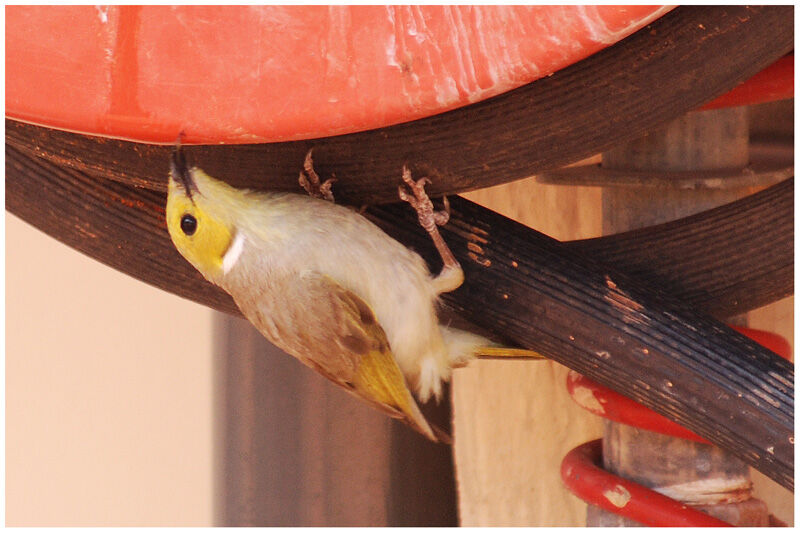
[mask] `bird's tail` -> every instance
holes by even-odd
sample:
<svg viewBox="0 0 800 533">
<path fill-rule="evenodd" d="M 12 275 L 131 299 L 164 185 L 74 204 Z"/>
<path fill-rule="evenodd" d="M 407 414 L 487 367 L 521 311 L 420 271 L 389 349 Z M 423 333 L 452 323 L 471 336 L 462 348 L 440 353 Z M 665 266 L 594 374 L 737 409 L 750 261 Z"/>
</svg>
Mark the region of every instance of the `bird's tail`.
<svg viewBox="0 0 800 533">
<path fill-rule="evenodd" d="M 530 359 L 543 360 L 548 358 L 536 352 L 529 350 L 499 346 L 480 346 L 475 351 L 475 357 L 486 359 Z"/>
<path fill-rule="evenodd" d="M 465 366 L 472 358 L 501 359 L 547 359 L 539 353 L 529 350 L 508 347 L 499 345 L 479 335 L 465 331 L 444 326 L 440 326 L 441 333 L 449 354 L 452 367 Z"/>
</svg>

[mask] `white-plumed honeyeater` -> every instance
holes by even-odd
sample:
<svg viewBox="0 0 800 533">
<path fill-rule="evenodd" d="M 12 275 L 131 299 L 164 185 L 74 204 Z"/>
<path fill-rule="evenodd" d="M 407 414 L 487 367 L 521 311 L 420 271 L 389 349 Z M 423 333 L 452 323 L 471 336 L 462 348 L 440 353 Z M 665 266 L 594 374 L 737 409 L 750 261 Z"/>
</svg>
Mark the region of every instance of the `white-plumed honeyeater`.
<svg viewBox="0 0 800 533">
<path fill-rule="evenodd" d="M 246 318 L 272 343 L 374 406 L 403 421 L 432 440 L 445 440 L 447 436 L 426 422 L 410 391 L 414 391 L 422 402 L 440 395 L 442 383 L 450 378 L 452 368 L 466 363 L 488 341 L 478 336 L 439 325 L 436 308 L 438 294 L 456 289 L 463 282 L 463 272 L 435 227 L 446 223 L 447 212 L 435 212 L 423 189 L 427 179 L 415 181 L 404 167 L 399 195 L 416 209 L 421 223 L 431 235 L 445 263 L 439 276 L 433 276 L 420 256 L 393 239 L 354 210 L 334 204 L 330 189 L 333 179 L 321 184 L 308 153 L 299 181 L 310 195 L 238 190 L 187 164 L 179 147 L 172 160 L 166 211 L 167 228 L 175 247 L 205 278 L 229 292 Z"/>
</svg>

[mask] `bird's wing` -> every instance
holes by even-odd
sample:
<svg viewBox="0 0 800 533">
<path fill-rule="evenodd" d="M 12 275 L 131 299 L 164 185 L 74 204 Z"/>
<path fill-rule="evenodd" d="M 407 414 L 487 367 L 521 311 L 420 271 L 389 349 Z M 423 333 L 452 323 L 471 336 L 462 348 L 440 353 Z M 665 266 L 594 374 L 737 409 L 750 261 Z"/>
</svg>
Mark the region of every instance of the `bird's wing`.
<svg viewBox="0 0 800 533">
<path fill-rule="evenodd" d="M 393 417 L 400 419 L 433 441 L 448 441 L 449 437 L 442 431 L 431 426 L 419 409 L 392 354 L 386 335 L 368 304 L 353 292 L 343 287 L 330 277 L 319 273 L 306 271 L 280 280 L 273 280 L 273 287 L 283 298 L 285 305 L 278 302 L 269 310 L 261 308 L 258 313 L 250 313 L 246 302 L 239 302 L 242 310 L 269 339 L 329 379 Z M 265 321 L 271 324 L 264 327 Z"/>
</svg>

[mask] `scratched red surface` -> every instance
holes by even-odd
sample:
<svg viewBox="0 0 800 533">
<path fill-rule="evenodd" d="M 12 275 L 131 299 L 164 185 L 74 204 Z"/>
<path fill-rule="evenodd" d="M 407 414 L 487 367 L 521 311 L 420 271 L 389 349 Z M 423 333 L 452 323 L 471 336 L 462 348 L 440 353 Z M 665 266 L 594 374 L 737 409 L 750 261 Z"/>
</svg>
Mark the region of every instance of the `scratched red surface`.
<svg viewBox="0 0 800 533">
<path fill-rule="evenodd" d="M 7 6 L 6 11 L 6 117 L 63 129 L 150 142 L 173 142 L 182 129 L 189 143 L 248 143 L 305 139 L 364 130 L 429 116 L 493 96 L 557 71 L 623 38 L 672 9 L 656 6 L 39 6 Z"/>
</svg>

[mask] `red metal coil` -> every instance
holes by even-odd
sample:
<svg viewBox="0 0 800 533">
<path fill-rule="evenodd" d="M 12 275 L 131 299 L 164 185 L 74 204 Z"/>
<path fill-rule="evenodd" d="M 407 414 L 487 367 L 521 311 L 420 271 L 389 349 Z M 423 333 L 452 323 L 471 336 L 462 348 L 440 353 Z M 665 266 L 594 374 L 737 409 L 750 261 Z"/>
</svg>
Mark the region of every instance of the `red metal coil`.
<svg viewBox="0 0 800 533">
<path fill-rule="evenodd" d="M 649 526 L 724 526 L 728 524 L 636 483 L 608 473 L 599 466 L 601 458 L 601 440 L 586 443 L 570 451 L 562 460 L 561 473 L 565 485 L 576 495 L 589 503 Z M 700 436 L 653 411 L 614 391 L 592 381 L 571 370 L 567 378 L 567 388 L 571 396 L 579 405 L 595 414 L 617 422 L 659 433 L 704 443 L 709 443 Z M 732 328 L 787 359 L 791 359 L 791 346 L 785 339 L 773 333 L 733 325 Z"/>
<path fill-rule="evenodd" d="M 792 360 L 792 348 L 789 342 L 784 338 L 774 333 L 766 331 L 739 326 L 728 326 L 736 331 L 744 335 L 787 360 Z"/>
<path fill-rule="evenodd" d="M 658 433 L 703 443 L 709 443 L 705 439 L 650 409 L 612 390 L 597 383 L 574 371 L 569 371 L 567 378 L 567 389 L 574 401 L 579 405 L 592 413 L 610 420 Z"/>
<path fill-rule="evenodd" d="M 599 466 L 602 455 L 602 441 L 598 439 L 581 445 L 570 451 L 564 458 L 561 465 L 561 477 L 566 486 L 576 495 L 585 501 L 611 512 L 622 515 L 647 526 L 660 527 L 717 527 L 730 526 L 727 523 L 658 493 L 639 484 L 608 473 Z"/>
<path fill-rule="evenodd" d="M 789 54 L 742 83 L 730 91 L 703 105 L 699 110 L 705 110 L 763 103 L 785 99 L 794 98 L 794 54 Z"/>
<path fill-rule="evenodd" d="M 583 408 L 599 416 L 621 423 L 658 433 L 703 443 L 709 442 L 693 432 L 640 404 L 610 389 L 592 381 L 576 372 L 570 371 L 567 378 L 567 389 L 574 400 Z M 732 328 L 787 359 L 791 359 L 791 347 L 785 339 L 778 335 L 765 331 L 742 327 L 732 326 Z"/>
</svg>

